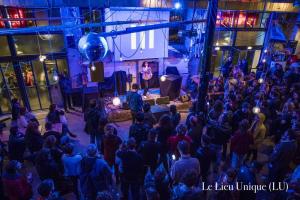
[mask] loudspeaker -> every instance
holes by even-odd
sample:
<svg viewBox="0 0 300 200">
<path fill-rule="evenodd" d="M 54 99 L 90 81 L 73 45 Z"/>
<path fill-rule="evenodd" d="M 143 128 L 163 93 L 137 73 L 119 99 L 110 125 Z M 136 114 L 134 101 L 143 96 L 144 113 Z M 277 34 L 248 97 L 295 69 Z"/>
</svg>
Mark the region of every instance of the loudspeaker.
<svg viewBox="0 0 300 200">
<path fill-rule="evenodd" d="M 160 93 L 161 97 L 165 97 L 167 96 L 172 100 L 177 98 L 180 96 L 180 92 L 182 80 L 182 78 L 181 76 L 173 75 L 163 75 L 165 76 L 165 80 L 161 80 L 160 78 Z"/>
<path fill-rule="evenodd" d="M 148 103 L 152 106 L 155 105 L 155 100 L 153 99 L 147 99 L 143 100 L 144 103 Z"/>
<path fill-rule="evenodd" d="M 169 104 L 170 102 L 169 96 L 164 96 L 166 97 L 160 97 L 156 99 L 156 104 L 160 105 L 165 104 Z"/>
<path fill-rule="evenodd" d="M 94 65 L 96 68 L 96 70 L 94 71 L 90 70 L 91 77 L 91 81 L 94 82 L 104 82 L 104 66 L 103 62 L 95 62 Z M 93 65 L 91 64 L 88 66 L 90 67 Z"/>
<path fill-rule="evenodd" d="M 188 95 L 181 95 L 183 96 L 179 96 L 181 97 L 179 98 L 182 103 L 187 102 L 191 99 L 190 98 Z"/>
</svg>

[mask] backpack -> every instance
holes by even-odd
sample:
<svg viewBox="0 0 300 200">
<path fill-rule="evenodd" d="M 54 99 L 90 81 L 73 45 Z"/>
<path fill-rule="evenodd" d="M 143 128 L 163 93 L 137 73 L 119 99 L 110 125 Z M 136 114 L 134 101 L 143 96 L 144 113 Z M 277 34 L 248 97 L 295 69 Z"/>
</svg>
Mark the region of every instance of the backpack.
<svg viewBox="0 0 300 200">
<path fill-rule="evenodd" d="M 139 146 L 139 144 L 143 141 L 147 140 L 147 136 L 149 129 L 147 125 L 146 124 L 140 125 L 135 124 L 130 130 L 130 137 L 133 137 L 136 141 L 137 146 Z"/>
</svg>

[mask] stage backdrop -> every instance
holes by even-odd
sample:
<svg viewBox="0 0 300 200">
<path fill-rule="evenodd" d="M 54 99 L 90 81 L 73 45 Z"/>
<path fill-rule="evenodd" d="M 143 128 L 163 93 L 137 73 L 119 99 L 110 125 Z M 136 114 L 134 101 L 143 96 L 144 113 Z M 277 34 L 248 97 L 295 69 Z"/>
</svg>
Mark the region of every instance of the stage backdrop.
<svg viewBox="0 0 300 200">
<path fill-rule="evenodd" d="M 123 60 L 129 60 L 144 59 L 157 58 L 168 57 L 168 50 L 169 28 L 160 29 L 128 34 L 115 37 L 115 49 L 111 37 L 107 37 L 108 44 L 111 51 L 115 51 L 115 59 L 120 60 L 121 55 Z M 121 8 L 113 7 L 115 8 L 105 9 L 105 18 L 107 22 L 115 21 L 138 20 L 165 20 L 161 23 L 167 23 L 169 20 L 170 11 L 150 11 L 143 8 Z M 121 31 L 131 27 L 141 26 L 155 24 L 158 22 L 149 22 L 142 24 L 133 24 L 114 26 L 107 26 L 106 29 L 107 32 L 114 31 Z M 119 52 L 121 51 L 123 55 Z"/>
</svg>

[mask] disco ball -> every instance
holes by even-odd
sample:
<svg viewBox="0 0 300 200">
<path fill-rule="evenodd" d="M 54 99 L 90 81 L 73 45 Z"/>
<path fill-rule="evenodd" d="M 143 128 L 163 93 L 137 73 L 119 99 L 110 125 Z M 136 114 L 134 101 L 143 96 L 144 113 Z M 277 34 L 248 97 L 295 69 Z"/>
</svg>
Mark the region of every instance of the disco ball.
<svg viewBox="0 0 300 200">
<path fill-rule="evenodd" d="M 103 59 L 106 55 L 108 51 L 108 46 L 107 42 L 105 38 L 101 37 L 96 33 L 92 32 L 88 33 L 88 34 L 81 37 L 78 44 L 78 48 L 80 52 L 85 58 L 91 62 Z"/>
</svg>

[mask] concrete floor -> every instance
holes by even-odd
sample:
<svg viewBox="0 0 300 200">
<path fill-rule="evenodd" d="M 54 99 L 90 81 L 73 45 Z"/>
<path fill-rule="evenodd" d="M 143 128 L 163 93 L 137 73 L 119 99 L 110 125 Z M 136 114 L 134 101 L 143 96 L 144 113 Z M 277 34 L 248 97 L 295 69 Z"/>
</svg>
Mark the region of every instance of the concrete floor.
<svg viewBox="0 0 300 200">
<path fill-rule="evenodd" d="M 74 140 L 76 152 L 80 154 L 85 155 L 85 150 L 90 141 L 89 135 L 84 132 L 84 126 L 83 113 L 81 112 L 72 111 L 72 112 L 66 114 L 69 126 L 69 129 L 78 136 Z M 33 179 L 32 185 L 36 197 L 37 188 L 40 182 L 38 175 L 32 163 L 25 162 L 22 171 L 25 174 L 32 173 Z M 130 121 L 128 121 L 113 123 L 118 130 L 118 134 L 122 140 L 126 140 L 128 137 L 129 128 L 132 123 L 130 119 Z M 46 110 L 44 111 L 38 111 L 34 113 L 39 121 L 42 127 L 44 127 L 45 119 L 47 112 Z M 4 134 L 0 136 L 1 141 L 7 142 L 9 135 L 9 126 L 10 122 L 7 120 L 7 126 L 4 131 Z M 66 200 L 71 200 L 75 199 L 72 193 L 64 196 Z M 186 117 L 188 113 L 182 113 L 182 122 L 185 122 Z"/>
<path fill-rule="evenodd" d="M 88 135 L 84 132 L 84 126 L 83 113 L 74 111 L 70 113 L 66 113 L 67 117 L 69 128 L 73 133 L 77 135 L 74 141 L 76 148 L 77 153 L 84 155 L 85 154 L 85 150 L 90 140 Z M 33 165 L 26 161 L 23 170 L 22 170 L 24 174 L 31 173 L 33 174 L 33 181 L 32 185 L 36 196 L 37 187 L 40 182 L 36 171 Z M 118 122 L 114 124 L 118 131 L 118 135 L 123 139 L 121 140 L 126 140 L 128 137 L 129 128 L 132 122 L 130 121 L 126 121 L 122 122 Z M 44 126 L 45 118 L 47 111 L 39 111 L 35 113 L 37 117 L 40 122 L 41 126 Z M 8 140 L 8 136 L 9 125 L 5 130 L 3 135 L 0 137 L 3 142 Z M 265 155 L 260 153 L 259 152 L 258 157 L 258 161 L 266 161 L 269 157 Z M 185 112 L 181 114 L 181 122 L 184 123 L 188 114 Z M 68 200 L 76 199 L 75 198 L 72 193 L 64 197 Z M 267 138 L 264 143 L 268 146 L 272 144 Z"/>
</svg>

